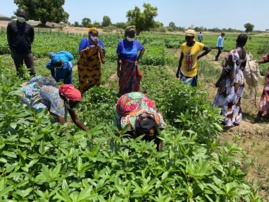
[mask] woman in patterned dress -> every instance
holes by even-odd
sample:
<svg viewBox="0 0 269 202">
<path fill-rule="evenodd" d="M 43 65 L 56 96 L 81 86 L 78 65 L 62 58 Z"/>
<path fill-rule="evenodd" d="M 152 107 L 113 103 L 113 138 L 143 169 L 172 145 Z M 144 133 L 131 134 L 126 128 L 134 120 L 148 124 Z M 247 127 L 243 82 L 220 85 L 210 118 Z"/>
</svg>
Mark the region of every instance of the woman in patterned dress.
<svg viewBox="0 0 269 202">
<path fill-rule="evenodd" d="M 264 114 L 268 114 L 269 112 L 269 68 L 268 66 L 264 80 L 264 88 L 261 97 L 260 101 L 259 108 L 257 115 L 254 118 L 254 120 L 255 122 L 262 118 L 263 113 Z M 256 61 L 260 64 L 267 63 L 269 62 L 269 51 L 267 54 L 263 56 L 263 60 Z"/>
<path fill-rule="evenodd" d="M 83 39 L 80 43 L 79 48 L 79 54 L 80 56 L 78 62 L 79 87 L 80 92 L 82 93 L 86 92 L 89 88 L 95 85 L 100 85 L 101 83 L 101 64 L 106 62 L 105 61 L 105 50 L 103 42 L 99 39 L 98 38 L 98 33 L 97 28 L 93 27 L 89 29 L 88 33 L 88 37 Z"/>
<path fill-rule="evenodd" d="M 133 92 L 139 92 L 140 90 L 140 82 L 142 78 L 142 74 L 139 69 L 138 66 L 139 59 L 141 58 L 144 53 L 145 50 L 143 46 L 136 40 L 135 39 L 136 30 L 134 26 L 128 26 L 125 30 L 125 39 L 121 40 L 118 44 L 116 54 L 117 52 L 118 57 L 117 64 L 117 74 L 119 78 L 119 95 L 122 95 L 126 93 Z"/>
<path fill-rule="evenodd" d="M 127 93 L 121 96 L 118 100 L 116 108 L 115 117 L 115 124 L 120 131 L 126 127 L 128 128 L 128 133 L 133 139 L 141 135 L 145 134 L 144 140 L 149 141 L 153 140 L 157 145 L 157 150 L 162 150 L 162 144 L 161 140 L 157 137 L 158 135 L 158 128 L 161 129 L 165 128 L 166 124 L 163 119 L 162 114 L 157 111 L 156 105 L 154 101 L 149 99 L 147 95 L 140 92 L 130 92 L 132 93 Z"/>
<path fill-rule="evenodd" d="M 81 98 L 81 94 L 79 90 L 75 88 L 72 84 L 66 84 L 60 85 L 59 90 L 57 87 L 57 82 L 51 77 L 35 76 L 28 82 L 24 83 L 20 89 L 20 92 L 19 96 L 23 103 L 29 106 L 34 108 L 35 110 L 46 109 L 50 112 L 50 114 L 54 115 L 58 122 L 63 125 L 66 121 L 67 114 L 66 112 L 68 111 L 74 123 L 80 128 L 85 131 L 89 131 L 87 127 L 83 124 L 77 116 L 76 111 L 75 113 L 74 107 L 80 102 Z"/>
<path fill-rule="evenodd" d="M 241 34 L 237 37 L 236 44 L 236 48 L 230 51 L 230 52 L 225 58 L 223 62 L 223 68 L 222 73 L 215 86 L 218 87 L 218 91 L 213 101 L 213 105 L 216 107 L 222 108 L 221 114 L 225 117 L 223 121 L 223 124 L 228 127 L 234 126 L 239 124 L 242 119 L 242 110 L 241 105 L 244 87 L 243 75 L 243 71 L 246 65 L 247 55 L 244 47 L 246 43 L 248 38 L 246 34 Z"/>
</svg>

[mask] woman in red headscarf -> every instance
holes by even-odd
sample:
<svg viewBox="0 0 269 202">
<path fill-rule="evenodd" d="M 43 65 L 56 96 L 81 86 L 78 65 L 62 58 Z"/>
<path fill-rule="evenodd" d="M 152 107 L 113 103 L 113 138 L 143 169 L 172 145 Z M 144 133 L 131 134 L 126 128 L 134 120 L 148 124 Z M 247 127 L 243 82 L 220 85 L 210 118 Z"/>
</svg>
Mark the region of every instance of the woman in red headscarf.
<svg viewBox="0 0 269 202">
<path fill-rule="evenodd" d="M 65 124 L 67 116 L 67 111 L 68 111 L 74 123 L 80 128 L 85 131 L 89 131 L 87 127 L 83 124 L 77 116 L 76 111 L 75 113 L 74 107 L 80 102 L 81 98 L 81 94 L 79 90 L 75 88 L 72 84 L 66 84 L 60 85 L 59 90 L 57 87 L 57 82 L 51 77 L 35 76 L 28 82 L 24 83 L 20 91 L 20 97 L 23 102 L 27 105 L 32 107 L 37 110 L 47 108 L 50 113 L 55 116 L 57 120 L 60 124 Z"/>
</svg>

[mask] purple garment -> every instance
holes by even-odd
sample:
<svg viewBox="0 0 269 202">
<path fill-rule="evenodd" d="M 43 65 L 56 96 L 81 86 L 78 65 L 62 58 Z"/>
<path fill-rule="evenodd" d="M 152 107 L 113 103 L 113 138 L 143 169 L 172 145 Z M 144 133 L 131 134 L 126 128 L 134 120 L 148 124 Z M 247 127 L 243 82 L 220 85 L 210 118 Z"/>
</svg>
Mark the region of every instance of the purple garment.
<svg viewBox="0 0 269 202">
<path fill-rule="evenodd" d="M 116 53 L 121 56 L 122 59 L 128 59 L 126 60 L 136 61 L 137 59 L 138 51 L 143 49 L 143 46 L 136 40 L 130 42 L 126 40 L 121 40 L 118 44 L 117 50 Z"/>
</svg>

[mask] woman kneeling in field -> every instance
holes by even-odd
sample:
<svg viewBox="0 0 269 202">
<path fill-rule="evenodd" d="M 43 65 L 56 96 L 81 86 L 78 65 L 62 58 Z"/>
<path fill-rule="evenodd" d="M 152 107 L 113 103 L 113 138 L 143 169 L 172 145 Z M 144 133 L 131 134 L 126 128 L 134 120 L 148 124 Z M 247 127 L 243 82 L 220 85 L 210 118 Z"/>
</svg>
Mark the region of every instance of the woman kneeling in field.
<svg viewBox="0 0 269 202">
<path fill-rule="evenodd" d="M 72 84 L 66 84 L 60 85 L 59 90 L 57 87 L 57 83 L 52 77 L 34 76 L 30 81 L 23 84 L 20 90 L 20 97 L 23 103 L 37 110 L 47 108 L 51 114 L 55 116 L 57 120 L 60 124 L 65 124 L 67 115 L 66 111 L 68 111 L 73 121 L 77 126 L 83 130 L 88 131 L 88 129 L 80 120 L 77 116 L 76 111 L 75 113 L 74 108 L 81 100 L 81 94 L 79 90 L 75 88 Z"/>
<path fill-rule="evenodd" d="M 166 124 L 163 119 L 162 114 L 158 112 L 154 101 L 149 99 L 147 95 L 140 92 L 130 92 L 132 93 L 127 93 L 121 96 L 118 100 L 116 108 L 115 119 L 115 124 L 120 131 L 128 125 L 128 134 L 133 138 L 135 138 L 145 134 L 143 140 L 150 141 L 154 140 L 154 141 L 157 146 L 158 151 L 162 150 L 162 141 L 158 137 L 158 129 L 162 129 L 165 128 Z"/>
</svg>

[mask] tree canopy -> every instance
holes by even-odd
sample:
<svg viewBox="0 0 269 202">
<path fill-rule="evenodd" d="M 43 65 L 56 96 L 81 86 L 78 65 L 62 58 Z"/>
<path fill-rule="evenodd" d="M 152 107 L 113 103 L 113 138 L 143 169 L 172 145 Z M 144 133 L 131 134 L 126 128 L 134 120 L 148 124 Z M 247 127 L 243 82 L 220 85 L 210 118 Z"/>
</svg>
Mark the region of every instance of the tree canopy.
<svg viewBox="0 0 269 202">
<path fill-rule="evenodd" d="M 37 20 L 41 20 L 40 21 L 43 26 L 48 22 L 57 22 L 55 23 L 64 22 L 68 22 L 69 13 L 68 15 L 68 13 L 64 11 L 63 6 L 65 2 L 65 0 L 14 0 L 14 3 L 18 5 L 19 8 L 22 8 L 26 10 L 27 14 L 27 19 Z"/>
<path fill-rule="evenodd" d="M 81 25 L 84 27 L 89 27 L 91 23 L 91 19 L 90 18 L 86 18 L 86 17 L 82 19 Z"/>
<path fill-rule="evenodd" d="M 141 12 L 139 7 L 135 6 L 134 10 L 128 10 L 126 16 L 128 20 L 128 24 L 136 26 L 137 34 L 138 36 L 141 31 L 149 31 L 150 28 L 152 28 L 156 27 L 156 23 L 154 20 L 154 16 L 155 18 L 158 14 L 157 11 L 157 7 L 153 7 L 149 4 L 143 3 L 144 10 L 145 11 Z"/>
<path fill-rule="evenodd" d="M 245 31 L 248 32 L 252 32 L 254 28 L 254 25 L 250 23 L 246 23 L 245 25 L 244 23 Z"/>
<path fill-rule="evenodd" d="M 111 20 L 109 16 L 104 16 L 103 19 L 102 23 L 102 27 L 106 27 L 112 24 Z"/>
</svg>

